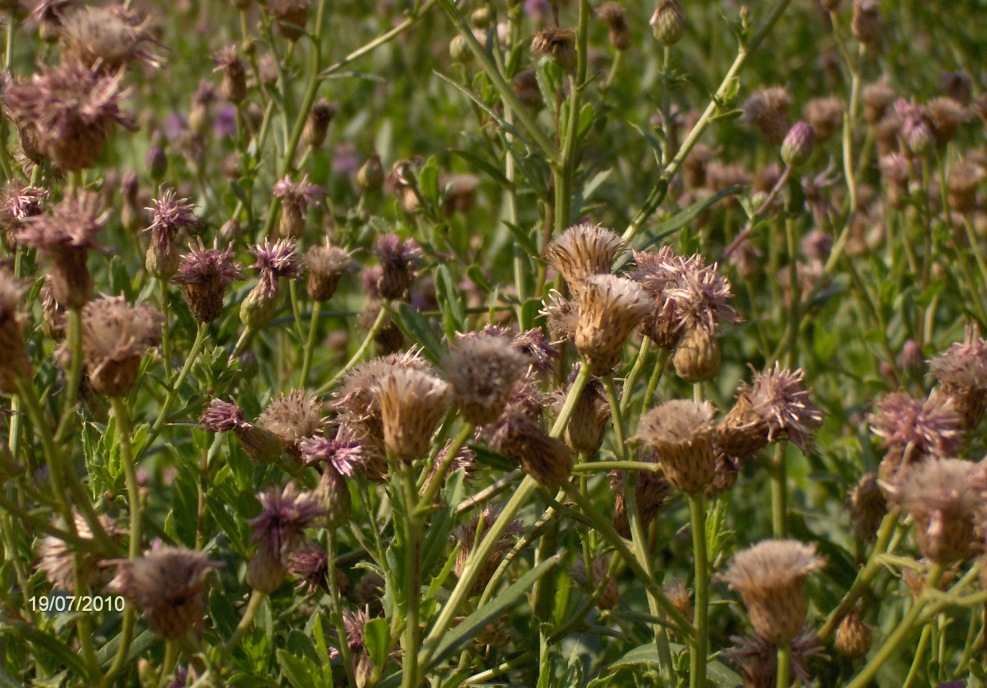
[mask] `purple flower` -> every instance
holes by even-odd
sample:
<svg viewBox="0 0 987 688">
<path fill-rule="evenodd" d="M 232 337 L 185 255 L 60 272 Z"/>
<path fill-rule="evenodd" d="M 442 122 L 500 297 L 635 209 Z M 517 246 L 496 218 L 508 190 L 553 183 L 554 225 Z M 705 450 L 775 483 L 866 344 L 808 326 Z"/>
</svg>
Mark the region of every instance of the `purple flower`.
<svg viewBox="0 0 987 688">
<path fill-rule="evenodd" d="M 318 504 L 313 494 L 300 492 L 293 483 L 289 483 L 281 492 L 275 487 L 266 492 L 258 493 L 257 497 L 263 508 L 259 515 L 247 522 L 254 531 L 251 537 L 252 542 L 263 541 L 268 550 L 284 559 L 296 543 L 302 539 L 305 529 L 313 526 L 316 519 L 323 514 L 323 510 Z"/>
<path fill-rule="evenodd" d="M 312 464 L 321 462 L 339 474 L 348 477 L 352 477 L 362 461 L 362 451 L 360 446 L 356 441 L 338 437 L 332 440 L 319 436 L 303 438 L 299 444 L 305 463 Z"/>
<path fill-rule="evenodd" d="M 227 138 L 235 136 L 237 132 L 236 113 L 236 107 L 231 104 L 224 104 L 216 111 L 213 123 L 213 129 L 214 133 L 221 137 Z"/>
</svg>

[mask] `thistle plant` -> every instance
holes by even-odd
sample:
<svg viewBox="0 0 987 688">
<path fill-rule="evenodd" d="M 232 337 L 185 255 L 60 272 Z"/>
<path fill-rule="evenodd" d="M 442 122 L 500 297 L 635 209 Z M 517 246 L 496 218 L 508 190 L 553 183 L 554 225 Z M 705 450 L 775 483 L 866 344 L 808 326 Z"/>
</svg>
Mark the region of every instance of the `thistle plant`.
<svg viewBox="0 0 987 688">
<path fill-rule="evenodd" d="M 29 8 L 1 1 L 0 162 L 0 684 L 112 686 L 290 685 L 370 688 L 474 685 L 724 687 L 981 685 L 984 681 L 985 436 L 987 292 L 987 106 L 974 9 L 912 0 L 757 4 L 530 2 L 250 0 L 100 5 L 44 0 Z"/>
</svg>

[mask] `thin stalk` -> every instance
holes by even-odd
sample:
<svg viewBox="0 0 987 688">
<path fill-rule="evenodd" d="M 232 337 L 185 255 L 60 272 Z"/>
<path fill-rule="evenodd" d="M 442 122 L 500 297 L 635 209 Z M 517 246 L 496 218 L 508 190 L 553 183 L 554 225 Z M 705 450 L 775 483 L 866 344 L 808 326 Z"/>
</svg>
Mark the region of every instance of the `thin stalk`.
<svg viewBox="0 0 987 688">
<path fill-rule="evenodd" d="M 374 322 L 360 346 L 348 362 L 327 382 L 314 393 L 317 396 L 324 394 L 330 389 L 357 364 L 358 364 L 372 344 L 375 337 L 379 333 L 386 321 L 388 314 L 386 307 L 381 309 Z"/>
<path fill-rule="evenodd" d="M 163 279 L 158 279 L 160 295 L 162 320 L 161 335 L 161 346 L 162 360 L 166 379 L 170 379 L 172 371 L 171 354 L 172 352 L 170 327 L 171 323 L 170 302 L 167 281 Z"/>
<path fill-rule="evenodd" d="M 249 599 L 247 607 L 236 628 L 224 647 L 224 655 L 227 656 L 234 650 L 253 621 L 260 609 L 263 602 L 267 597 L 265 593 L 253 590 Z M 335 575 L 331 571 L 329 575 Z"/>
<path fill-rule="evenodd" d="M 790 176 L 793 169 L 787 164 L 774 186 L 754 213 L 750 216 L 742 229 L 730 244 L 724 251 L 719 260 L 722 263 L 749 237 L 755 225 L 764 215 L 774 201 L 778 194 L 784 187 Z"/>
<path fill-rule="evenodd" d="M 828 617 L 818 635 L 821 641 L 826 642 L 846 615 L 882 568 L 879 556 L 888 551 L 890 542 L 898 522 L 898 515 L 895 510 L 884 517 L 879 527 L 874 548 L 866 564 L 858 573 L 850 588 L 837 607 Z"/>
<path fill-rule="evenodd" d="M 608 472 L 614 470 L 661 473 L 660 464 L 654 463 L 634 461 L 595 461 L 586 463 L 576 464 L 573 468 L 573 474 L 579 474 Z"/>
<path fill-rule="evenodd" d="M 777 538 L 786 538 L 787 528 L 787 468 L 786 455 L 787 441 L 781 441 L 776 446 L 773 458 L 770 467 L 772 518 L 772 533 Z"/>
<path fill-rule="evenodd" d="M 335 528 L 327 528 L 327 584 L 329 589 L 330 603 L 330 615 L 339 640 L 339 649 L 347 679 L 347 685 L 351 688 L 356 688 L 357 684 L 352 665 L 352 653 L 346 640 L 346 630 L 342 620 L 342 608 L 340 591 L 336 577 L 336 537 Z"/>
<path fill-rule="evenodd" d="M 204 323 L 199 323 L 195 339 L 181 370 L 172 387 L 168 391 L 159 411 L 158 415 L 148 432 L 145 442 L 138 455 L 142 455 L 158 436 L 167 420 L 168 415 L 181 387 L 198 357 L 204 345 L 208 335 L 208 325 Z"/>
<path fill-rule="evenodd" d="M 643 337 L 633 366 L 625 381 L 622 392 L 619 407 L 621 413 L 625 414 L 630 404 L 634 386 L 643 368 L 648 353 L 650 349 L 651 340 L 648 336 Z"/>
<path fill-rule="evenodd" d="M 656 390 L 664 371 L 671 350 L 660 348 L 657 357 L 657 359 L 646 389 L 642 404 L 642 413 L 650 408 L 653 402 Z"/>
<path fill-rule="evenodd" d="M 789 641 L 779 646 L 777 652 L 777 663 L 776 688 L 790 688 L 790 677 L 789 679 L 791 656 L 791 645 Z"/>
<path fill-rule="evenodd" d="M 407 604 L 405 626 L 401 641 L 403 656 L 408 659 L 404 663 L 402 674 L 402 688 L 418 688 L 421 682 L 419 663 L 413 659 L 417 656 L 421 641 L 421 631 L 419 624 L 421 597 L 421 522 L 418 513 L 418 493 L 413 465 L 409 463 L 400 468 L 400 477 L 404 493 L 405 509 L 406 540 L 405 577 Z"/>
<path fill-rule="evenodd" d="M 932 628 L 930 625 L 926 625 L 922 631 L 916 651 L 911 665 L 902 688 L 910 688 L 917 677 L 923 663 L 925 653 L 929 644 Z"/>
<path fill-rule="evenodd" d="M 307 381 L 310 373 L 317 331 L 317 327 L 321 310 L 321 302 L 317 301 L 314 304 L 310 320 L 309 329 L 303 356 L 303 362 L 300 377 L 300 384 L 303 388 L 307 385 Z"/>
<path fill-rule="evenodd" d="M 790 4 L 792 0 L 778 0 L 777 4 L 771 9 L 764 22 L 747 44 L 739 48 L 737 56 L 725 75 L 706 109 L 692 128 L 671 162 L 666 166 L 641 209 L 634 217 L 623 234 L 624 241 L 628 242 L 632 239 L 660 205 L 664 198 L 670 182 L 717 113 L 721 103 L 725 102 L 730 91 L 735 88 L 735 82 L 740 72 L 764 40 Z"/>
<path fill-rule="evenodd" d="M 907 639 L 929 600 L 929 592 L 935 590 L 944 570 L 943 564 L 933 563 L 928 572 L 923 592 L 915 601 L 911 608 L 898 625 L 896 629 L 885 641 L 878 651 L 873 654 L 868 662 L 858 675 L 848 684 L 845 688 L 863 688 L 868 685 L 882 666 L 888 662 L 901 644 Z"/>
<path fill-rule="evenodd" d="M 132 561 L 140 556 L 140 549 L 142 517 L 133 448 L 131 444 L 131 431 L 128 411 L 124 399 L 115 395 L 111 400 L 114 417 L 116 421 L 116 432 L 121 454 L 121 462 L 123 466 L 128 497 L 128 507 L 130 514 L 130 524 L 128 556 Z"/>
<path fill-rule="evenodd" d="M 82 375 L 83 363 L 81 317 L 81 309 L 75 308 L 68 311 L 67 318 L 66 338 L 70 358 L 65 385 L 62 413 L 54 440 L 56 444 L 63 444 L 68 438 L 75 415 L 73 411 L 77 398 Z"/>
<path fill-rule="evenodd" d="M 689 505 L 693 544 L 695 575 L 694 585 L 695 595 L 694 628 L 695 632 L 690 652 L 690 688 L 705 688 L 708 650 L 708 607 L 709 603 L 708 590 L 709 583 L 706 536 L 706 518 L 703 492 L 687 495 Z"/>
<path fill-rule="evenodd" d="M 165 646 L 165 652 L 162 664 L 161 672 L 158 683 L 158 688 L 163 688 L 169 684 L 168 680 L 172 673 L 176 665 L 179 653 L 177 640 L 167 640 Z"/>
</svg>

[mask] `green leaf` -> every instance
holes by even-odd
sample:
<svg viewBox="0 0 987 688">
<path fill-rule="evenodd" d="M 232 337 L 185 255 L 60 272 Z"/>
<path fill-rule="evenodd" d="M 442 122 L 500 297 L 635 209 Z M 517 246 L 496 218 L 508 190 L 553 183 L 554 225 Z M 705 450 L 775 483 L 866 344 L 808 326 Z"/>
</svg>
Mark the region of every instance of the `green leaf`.
<svg viewBox="0 0 987 688">
<path fill-rule="evenodd" d="M 596 117 L 596 112 L 591 103 L 586 103 L 581 107 L 577 124 L 577 136 L 582 137 L 589 129 Z"/>
<path fill-rule="evenodd" d="M 463 331 L 467 330 L 465 307 L 459 292 L 446 265 L 439 265 L 436 269 L 435 279 L 438 299 L 442 308 L 445 333 L 448 339 L 452 342 L 457 331 Z"/>
<path fill-rule="evenodd" d="M 433 71 L 434 74 L 454 87 L 454 88 L 462 93 L 493 119 L 495 120 L 500 128 L 523 142 L 529 148 L 534 148 L 527 140 L 520 131 L 503 119 L 503 117 L 487 104 L 478 96 L 452 79 L 444 75 L 437 71 Z"/>
<path fill-rule="evenodd" d="M 443 636 L 425 669 L 429 671 L 441 663 L 467 643 L 492 621 L 507 611 L 533 587 L 536 581 L 554 568 L 560 560 L 560 555 L 553 555 L 522 576 L 514 583 L 482 607 L 476 610 Z"/>
<path fill-rule="evenodd" d="M 471 264 L 467 269 L 467 276 L 475 286 L 486 293 L 492 292 L 492 288 L 479 266 L 475 264 Z"/>
<path fill-rule="evenodd" d="M 290 654 L 282 649 L 278 649 L 276 652 L 277 661 L 281 667 L 284 676 L 294 688 L 311 688 L 315 680 L 309 672 L 309 666 L 307 662 Z"/>
<path fill-rule="evenodd" d="M 60 665 L 65 667 L 73 674 L 78 677 L 88 677 L 88 670 L 80 655 L 56 638 L 22 622 L 14 621 L 0 628 L 0 636 L 7 635 L 26 641 L 37 651 L 43 651 L 49 653 Z"/>
<path fill-rule="evenodd" d="M 504 223 L 508 228 L 514 238 L 522 248 L 530 257 L 537 258 L 540 253 L 534 241 L 531 237 L 528 231 L 514 224 L 504 221 Z"/>
<path fill-rule="evenodd" d="M 439 187 L 438 178 L 439 174 L 434 157 L 430 157 L 429 159 L 419 172 L 418 177 L 418 185 L 423 197 L 433 206 L 437 206 L 439 199 Z"/>
<path fill-rule="evenodd" d="M 485 172 L 488 177 L 505 189 L 510 189 L 512 185 L 503 172 L 492 164 L 482 159 L 476 155 L 468 151 L 459 149 L 452 149 L 450 152 L 465 160 L 471 164 L 474 168 Z"/>
<path fill-rule="evenodd" d="M 382 667 L 386 664 L 388 655 L 388 649 L 390 642 L 390 632 L 388 622 L 383 618 L 374 618 L 365 623 L 364 630 L 364 639 L 368 654 L 374 667 Z"/>
<path fill-rule="evenodd" d="M 423 354 L 433 363 L 437 363 L 443 358 L 445 349 L 440 338 L 434 331 L 424 316 L 418 310 L 408 303 L 401 302 L 391 313 L 394 322 L 409 339 L 423 347 Z"/>
<path fill-rule="evenodd" d="M 611 669 L 635 665 L 647 665 L 660 666 L 661 662 L 654 642 L 633 649 L 610 665 Z M 724 688 L 738 688 L 743 685 L 740 676 L 719 662 L 715 661 L 707 663 L 707 678 L 715 685 Z M 670 643 L 670 648 L 673 654 L 684 652 L 686 648 L 682 645 L 675 643 Z"/>
</svg>

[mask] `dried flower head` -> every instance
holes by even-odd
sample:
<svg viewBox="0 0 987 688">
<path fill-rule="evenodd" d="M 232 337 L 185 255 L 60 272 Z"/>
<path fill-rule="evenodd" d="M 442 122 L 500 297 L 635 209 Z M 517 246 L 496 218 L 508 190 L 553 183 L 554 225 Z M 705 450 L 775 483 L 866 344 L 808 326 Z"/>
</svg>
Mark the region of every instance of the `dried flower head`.
<svg viewBox="0 0 987 688">
<path fill-rule="evenodd" d="M 31 146 L 67 173 L 77 171 L 93 166 L 102 154 L 108 136 L 115 124 L 134 130 L 131 118 L 120 110 L 118 102 L 124 95 L 122 88 L 123 71 L 110 75 L 99 75 L 85 68 L 66 63 L 56 68 L 47 68 L 30 80 L 9 84 L 4 90 L 5 107 L 19 128 L 22 139 L 29 139 Z"/>
<path fill-rule="evenodd" d="M 123 396 L 132 388 L 136 381 L 142 357 L 146 351 L 160 341 L 162 318 L 159 312 L 150 304 L 144 303 L 132 308 L 123 297 L 104 297 L 88 304 L 82 312 L 82 340 L 85 365 L 91 384 L 96 391 L 111 396 Z"/>
<path fill-rule="evenodd" d="M 937 461 L 926 461 L 914 467 L 905 474 L 899 488 L 892 488 L 903 509 L 909 513 L 914 520 L 919 547 L 924 557 L 941 564 L 947 564 L 972 558 L 982 551 L 983 547 L 976 531 L 982 519 L 982 504 L 980 491 L 974 489 L 973 478 L 978 466 L 972 462 L 954 459 L 942 459 Z"/>
<path fill-rule="evenodd" d="M 213 398 L 200 417 L 198 425 L 212 432 L 233 431 L 241 447 L 251 460 L 260 464 L 268 464 L 278 459 L 283 451 L 280 438 L 270 431 L 246 421 L 242 409 L 234 403 Z"/>
<path fill-rule="evenodd" d="M 631 37 L 630 30 L 627 24 L 625 8 L 619 3 L 611 1 L 603 3 L 597 10 L 597 15 L 609 25 L 609 40 L 612 47 L 618 51 L 627 51 L 631 46 Z"/>
<path fill-rule="evenodd" d="M 455 575 L 460 578 L 465 571 L 467 562 L 477 543 L 478 536 L 482 539 L 482 534 L 492 526 L 499 513 L 486 506 L 481 513 L 464 525 L 459 526 L 453 531 L 452 538 L 459 545 L 454 568 Z M 522 532 L 522 524 L 513 520 L 507 527 L 482 565 L 470 589 L 470 595 L 478 595 L 484 590 L 506 554 L 512 547 Z"/>
<path fill-rule="evenodd" d="M 733 558 L 728 569 L 717 577 L 732 589 L 738 591 L 748 612 L 755 631 L 761 638 L 778 645 L 790 642 L 801 630 L 806 618 L 806 603 L 803 590 L 805 581 L 810 573 L 824 567 L 825 561 L 817 555 L 815 544 L 808 545 L 794 540 L 766 540 L 736 554 Z"/>
<path fill-rule="evenodd" d="M 578 317 L 574 343 L 580 354 L 588 359 L 594 373 L 601 374 L 608 372 L 620 361 L 626 339 L 651 310 L 651 301 L 644 289 L 632 280 L 608 274 L 590 276 L 583 281 L 582 287 L 576 296 Z"/>
<path fill-rule="evenodd" d="M 418 244 L 414 239 L 402 240 L 397 234 L 386 234 L 378 237 L 374 246 L 374 252 L 380 263 L 382 271 L 377 286 L 380 296 L 385 299 L 407 299 L 411 285 L 416 275 L 415 265 L 425 255 Z"/>
<path fill-rule="evenodd" d="M 82 308 L 92 295 L 93 282 L 86 263 L 89 250 L 105 250 L 95 242 L 96 235 L 101 231 L 109 217 L 109 212 L 100 211 L 100 201 L 96 193 L 80 192 L 65 197 L 53 210 L 52 215 L 38 215 L 24 218 L 23 229 L 17 234 L 17 240 L 42 252 L 50 262 L 51 289 L 57 302 L 67 308 Z"/>
<path fill-rule="evenodd" d="M 500 416 L 516 381 L 520 378 L 527 368 L 527 359 L 514 348 L 511 339 L 497 336 L 479 336 L 459 339 L 451 345 L 451 355 L 444 368 L 452 390 L 453 402 L 467 422 L 480 425 L 492 422 Z"/>
<path fill-rule="evenodd" d="M 299 579 L 298 590 L 308 595 L 329 591 L 328 578 L 329 573 L 327 552 L 319 547 L 308 545 L 303 545 L 289 554 L 286 568 L 288 573 Z"/>
<path fill-rule="evenodd" d="M 609 404 L 605 396 L 603 385 L 599 380 L 590 379 L 577 399 L 569 422 L 566 426 L 564 437 L 567 444 L 575 453 L 582 453 L 589 457 L 594 457 L 601 448 L 611 413 Z M 554 410 L 556 414 L 561 411 L 566 396 L 564 390 L 560 389 L 555 396 Z M 579 363 L 573 367 L 573 374 L 578 371 Z"/>
<path fill-rule="evenodd" d="M 149 45 L 155 42 L 149 30 L 149 21 L 140 19 L 136 13 L 121 6 L 89 7 L 81 7 L 66 16 L 61 20 L 60 38 L 63 44 L 66 61 L 82 68 L 104 74 L 117 73 L 130 62 L 138 62 L 156 68 L 161 66 L 161 60 L 147 49 Z"/>
<path fill-rule="evenodd" d="M 777 362 L 774 367 L 755 374 L 753 386 L 742 384 L 735 405 L 717 428 L 717 444 L 730 455 L 746 458 L 768 444 L 786 438 L 805 452 L 813 451 L 812 433 L 822 425 L 823 414 L 813 403 L 807 391 L 803 388 L 804 370 L 782 369 Z"/>
<path fill-rule="evenodd" d="M 977 188 L 985 176 L 984 171 L 979 165 L 967 159 L 961 159 L 952 165 L 949 173 L 948 184 L 948 198 L 950 206 L 955 212 L 965 214 L 972 212 L 977 208 Z"/>
<path fill-rule="evenodd" d="M 519 406 L 509 407 L 496 423 L 488 429 L 490 447 L 519 462 L 526 473 L 543 485 L 556 486 L 560 485 L 568 479 L 573 467 L 571 452 L 564 443 L 546 434 L 537 420 Z"/>
<path fill-rule="evenodd" d="M 588 573 L 582 560 L 577 561 L 572 573 L 572 578 L 583 587 L 588 595 L 595 595 L 594 604 L 599 610 L 612 609 L 620 603 L 620 596 L 616 578 L 607 575 L 610 567 L 610 558 L 606 555 L 595 558 Z"/>
<path fill-rule="evenodd" d="M 447 384 L 430 374 L 421 370 L 394 365 L 382 375 L 373 388 L 380 406 L 385 445 L 398 461 L 411 462 L 426 455 L 434 431 L 450 403 L 450 390 Z"/>
<path fill-rule="evenodd" d="M 552 342 L 557 344 L 574 339 L 579 320 L 575 304 L 561 295 L 557 290 L 551 290 L 543 303 L 543 307 L 538 313 L 545 317 L 547 329 Z"/>
<path fill-rule="evenodd" d="M 326 191 L 321 187 L 309 183 L 306 175 L 300 182 L 292 182 L 289 176 L 275 183 L 273 190 L 274 196 L 281 198 L 281 216 L 279 226 L 279 230 L 282 237 L 293 239 L 301 238 L 304 230 L 308 207 L 317 204 Z"/>
<path fill-rule="evenodd" d="M 39 543 L 37 568 L 45 573 L 46 579 L 54 586 L 69 593 L 83 593 L 99 586 L 101 581 L 105 583 L 102 565 L 104 553 L 92 548 L 76 548 L 55 535 L 46 535 Z M 80 539 L 92 543 L 94 538 L 87 521 L 76 511 L 73 515 L 76 533 Z M 103 528 L 111 538 L 118 536 L 122 533 L 116 523 L 110 516 L 100 515 L 99 521 Z M 76 552 L 80 552 L 81 558 L 80 578 L 84 589 L 77 592 L 74 564 Z M 65 524 L 56 522 L 63 529 Z"/>
<path fill-rule="evenodd" d="M 322 246 L 312 246 L 304 256 L 304 261 L 308 275 L 306 287 L 307 292 L 312 299 L 320 302 L 329 300 L 334 294 L 342 277 L 351 270 L 354 265 L 350 253 L 341 248 L 326 244 Z"/>
<path fill-rule="evenodd" d="M 247 522 L 253 530 L 251 541 L 258 543 L 258 548 L 247 563 L 246 582 L 252 589 L 268 595 L 279 587 L 285 575 L 289 555 L 303 539 L 306 528 L 314 527 L 316 519 L 324 513 L 312 493 L 299 493 L 293 483 L 280 490 L 275 487 L 266 492 L 258 493 L 257 497 L 262 506 L 261 514 Z"/>
<path fill-rule="evenodd" d="M 177 273 L 172 279 L 173 283 L 180 284 L 187 304 L 197 320 L 204 323 L 215 321 L 222 313 L 224 295 L 231 281 L 244 278 L 240 265 L 234 261 L 232 246 L 222 250 L 216 248 L 206 249 L 199 238 L 197 247 L 191 247 L 189 253 L 182 257 Z"/>
<path fill-rule="evenodd" d="M 0 231 L 9 248 L 17 233 L 23 227 L 23 220 L 30 217 L 41 215 L 44 210 L 44 205 L 48 195 L 47 190 L 37 187 L 26 185 L 16 180 L 8 180 L 0 190 Z"/>
<path fill-rule="evenodd" d="M 911 101 L 900 98 L 895 102 L 895 114 L 901 119 L 901 125 L 898 134 L 900 140 L 913 155 L 922 157 L 931 153 L 935 143 L 935 133 L 931 125 L 927 109 L 923 106 Z"/>
<path fill-rule="evenodd" d="M 961 70 L 945 72 L 941 76 L 941 88 L 945 95 L 966 106 L 970 105 L 972 100 L 973 82 L 970 76 Z"/>
<path fill-rule="evenodd" d="M 757 129 L 769 143 L 775 146 L 780 146 L 789 130 L 788 113 L 792 103 L 791 97 L 783 87 L 760 88 L 743 103 L 743 121 L 749 126 Z"/>
<path fill-rule="evenodd" d="M 431 367 L 415 349 L 405 353 L 388 355 L 356 366 L 342 378 L 339 388 L 334 394 L 332 405 L 335 409 L 349 411 L 356 419 L 363 420 L 375 419 L 379 424 L 381 413 L 376 387 L 383 378 L 394 366 L 414 369 L 427 373 L 431 373 Z"/>
<path fill-rule="evenodd" d="M 963 342 L 953 344 L 949 349 L 933 358 L 929 363 L 929 372 L 938 381 L 945 396 L 951 399 L 954 407 L 961 419 L 963 431 L 971 431 L 977 428 L 983 421 L 987 400 L 987 341 L 981 338 L 977 327 L 968 327 Z"/>
<path fill-rule="evenodd" d="M 151 237 L 145 260 L 145 265 L 149 273 L 162 280 L 169 280 L 175 275 L 180 263 L 180 258 L 175 245 L 175 240 L 180 232 L 193 230 L 199 227 L 200 223 L 194 212 L 194 206 L 185 198 L 179 199 L 172 187 L 163 191 L 160 198 L 152 200 L 153 206 L 144 209 L 151 213 L 152 222 L 144 231 L 149 232 Z"/>
<path fill-rule="evenodd" d="M 689 257 L 678 256 L 670 247 L 664 246 L 655 253 L 634 252 L 636 266 L 631 275 L 632 279 L 641 284 L 651 297 L 652 306 L 644 322 L 643 332 L 663 348 L 674 349 L 683 335 L 690 330 L 701 328 L 711 335 L 718 332 L 721 323 L 739 324 L 743 320 L 729 302 L 733 297 L 731 286 L 727 279 L 716 272 L 716 264 L 707 266 L 699 253 Z"/>
<path fill-rule="evenodd" d="M 527 69 L 518 72 L 513 78 L 511 83 L 515 93 L 520 101 L 530 110 L 536 113 L 544 107 L 544 103 L 538 83 L 537 77 L 535 71 L 531 69 Z"/>
<path fill-rule="evenodd" d="M 878 484 L 878 476 L 874 473 L 868 473 L 863 476 L 853 488 L 850 495 L 850 507 L 853 530 L 855 537 L 865 541 L 873 540 L 884 517 L 888 512 L 888 505 L 884 494 Z"/>
<path fill-rule="evenodd" d="M 574 32 L 568 29 L 550 27 L 539 31 L 532 41 L 530 49 L 533 55 L 547 55 L 560 67 L 566 71 L 573 71 L 577 65 L 576 37 Z"/>
<path fill-rule="evenodd" d="M 569 228 L 549 245 L 546 251 L 546 257 L 550 265 L 562 275 L 573 294 L 577 294 L 588 277 L 598 274 L 610 274 L 615 260 L 624 250 L 624 242 L 611 230 L 599 225 L 580 224 Z"/>
<path fill-rule="evenodd" d="M 348 486 L 345 479 L 353 476 L 357 469 L 363 469 L 371 456 L 354 436 L 344 428 L 339 428 L 334 439 L 319 436 L 304 438 L 299 444 L 303 461 L 310 465 L 316 464 L 322 466 L 322 477 L 316 489 L 315 494 L 325 513 L 327 527 L 333 528 L 343 524 L 350 518 L 351 502 Z"/>
<path fill-rule="evenodd" d="M 219 563 L 210 561 L 200 553 L 182 548 L 160 547 L 135 560 L 119 562 L 116 576 L 107 589 L 119 593 L 144 611 L 148 625 L 155 634 L 167 641 L 182 638 L 188 631 L 202 623 L 203 615 L 202 595 L 210 571 L 219 567 Z"/>
<path fill-rule="evenodd" d="M 300 442 L 305 438 L 314 437 L 322 429 L 321 404 L 315 397 L 302 390 L 294 390 L 287 394 L 283 394 L 269 404 L 256 420 L 258 425 L 272 432 L 280 438 L 285 452 L 297 459 L 301 458 Z"/>
<path fill-rule="evenodd" d="M 927 103 L 926 110 L 930 121 L 937 145 L 942 147 L 952 140 L 958 127 L 969 121 L 971 114 L 969 109 L 961 103 L 949 97 L 942 96 L 934 98 Z"/>
<path fill-rule="evenodd" d="M 698 403 L 682 400 L 673 400 L 660 405 L 642 416 L 635 439 L 654 449 L 668 480 L 678 489 L 691 495 L 701 491 L 713 480 L 715 462 L 713 443 L 715 408 L 708 402 Z"/>
<path fill-rule="evenodd" d="M 897 95 L 894 90 L 885 79 L 866 85 L 862 90 L 862 98 L 864 105 L 864 116 L 867 122 L 873 125 L 882 119 L 890 106 L 896 101 Z"/>
<path fill-rule="evenodd" d="M 220 92 L 223 98 L 234 104 L 239 104 L 245 99 L 247 94 L 246 67 L 238 55 L 237 46 L 230 43 L 213 56 L 213 60 L 217 65 L 213 72 L 222 72 L 222 79 L 220 87 Z"/>
<path fill-rule="evenodd" d="M 881 24 L 879 14 L 879 0 L 854 0 L 851 28 L 854 37 L 866 46 L 874 45 L 879 41 L 881 34 Z"/>
<path fill-rule="evenodd" d="M 901 391 L 884 395 L 877 401 L 875 411 L 868 415 L 867 420 L 873 433 L 881 439 L 880 446 L 888 451 L 882 460 L 879 473 L 881 480 L 888 484 L 897 484 L 904 469 L 931 456 L 938 457 L 954 456 L 962 441 L 962 420 L 951 399 L 934 394 L 923 400 L 913 398 Z"/>
</svg>

